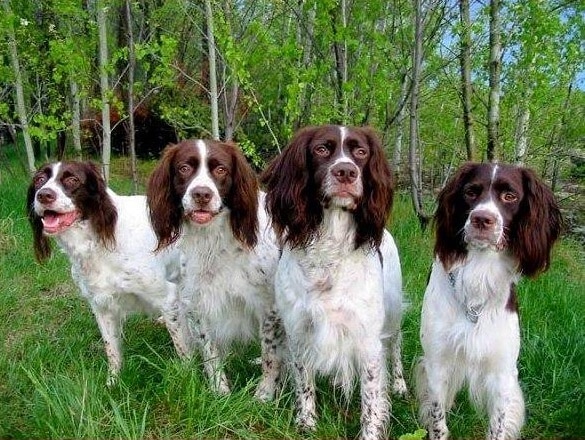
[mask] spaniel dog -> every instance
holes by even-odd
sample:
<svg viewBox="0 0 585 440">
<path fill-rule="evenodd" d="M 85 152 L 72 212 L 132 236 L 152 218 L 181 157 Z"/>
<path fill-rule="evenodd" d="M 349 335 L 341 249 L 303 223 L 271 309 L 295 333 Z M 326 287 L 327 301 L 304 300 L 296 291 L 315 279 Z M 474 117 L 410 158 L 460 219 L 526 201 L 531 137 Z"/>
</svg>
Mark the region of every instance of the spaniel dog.
<svg viewBox="0 0 585 440">
<path fill-rule="evenodd" d="M 420 334 L 424 354 L 418 366 L 417 381 L 421 420 L 428 429 L 430 440 L 447 439 L 446 413 L 451 408 L 456 394 L 464 384 L 468 385 L 472 402 L 486 409 L 489 416 L 488 440 L 518 439 L 524 420 L 524 402 L 518 379 L 517 362 L 520 345 L 519 322 L 516 298 L 516 285 L 522 275 L 532 277 L 548 268 L 552 244 L 559 236 L 562 219 L 552 192 L 528 169 L 509 165 L 467 163 L 461 168 L 440 193 L 434 222 L 436 231 L 435 258 L 423 302 Z"/>
<path fill-rule="evenodd" d="M 267 208 L 272 217 L 272 224 L 283 247 L 275 279 L 277 307 L 282 318 L 290 351 L 296 389 L 297 412 L 296 421 L 300 429 L 311 430 L 316 426 L 315 393 L 315 373 L 332 374 L 336 383 L 349 393 L 357 376 L 361 385 L 361 439 L 379 439 L 384 437 L 390 407 L 386 386 L 386 363 L 387 345 L 392 363 L 393 389 L 401 394 L 407 392 L 401 365 L 401 338 L 402 292 L 399 257 L 393 238 L 384 228 L 394 199 L 391 172 L 377 136 L 368 128 L 327 125 L 306 128 L 298 132 L 284 151 L 268 166 L 261 178 L 267 189 Z"/>
<path fill-rule="evenodd" d="M 122 324 L 128 314 L 135 312 L 145 312 L 162 316 L 179 355 L 187 358 L 190 350 L 190 335 L 181 300 L 178 295 L 177 284 L 181 274 L 180 253 L 174 247 L 155 255 L 156 237 L 150 225 L 145 196 L 121 196 L 108 189 L 96 166 L 88 162 L 59 162 L 42 166 L 34 176 L 28 190 L 27 211 L 33 233 L 35 254 L 38 261 L 45 261 L 51 254 L 51 236 L 70 259 L 72 276 L 95 316 L 104 343 L 109 365 L 108 385 L 114 384 L 122 365 L 121 340 Z"/>
<path fill-rule="evenodd" d="M 284 338 L 281 328 L 281 322 L 275 310 L 273 281 L 279 253 L 263 204 L 264 194 L 259 191 L 256 175 L 236 145 L 210 140 L 187 140 L 168 147 L 150 178 L 147 194 L 152 223 L 158 239 L 158 249 L 163 249 L 175 242 L 184 253 L 186 274 L 181 287 L 192 297 L 192 310 L 204 359 L 204 366 L 215 391 L 224 394 L 231 390 L 222 368 L 230 344 L 235 340 L 246 341 L 260 337 L 263 377 L 256 391 L 256 397 L 262 400 L 272 399 L 278 384 Z"/>
</svg>

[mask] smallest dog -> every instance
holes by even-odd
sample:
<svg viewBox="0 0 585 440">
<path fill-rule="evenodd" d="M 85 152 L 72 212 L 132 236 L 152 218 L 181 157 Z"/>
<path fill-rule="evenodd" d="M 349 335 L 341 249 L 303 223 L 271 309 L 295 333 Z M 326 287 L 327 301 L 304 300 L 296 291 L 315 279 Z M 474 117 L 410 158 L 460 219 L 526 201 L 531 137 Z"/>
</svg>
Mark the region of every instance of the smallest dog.
<svg viewBox="0 0 585 440">
<path fill-rule="evenodd" d="M 46 260 L 51 254 L 50 237 L 54 238 L 70 260 L 72 276 L 95 316 L 105 346 L 109 367 L 107 385 L 114 385 L 122 364 L 121 339 L 122 323 L 131 312 L 144 312 L 162 316 L 180 356 L 187 357 L 190 353 L 190 336 L 176 284 L 181 274 L 181 256 L 175 247 L 154 255 L 157 240 L 149 221 L 145 196 L 119 196 L 106 186 L 96 166 L 88 162 L 59 162 L 42 166 L 34 176 L 28 190 L 27 210 L 34 237 L 34 247 L 37 260 Z"/>
<path fill-rule="evenodd" d="M 424 354 L 418 367 L 417 386 L 420 403 L 420 417 L 432 440 L 447 439 L 449 434 L 446 422 L 446 413 L 452 406 L 456 394 L 466 382 L 473 402 L 487 409 L 489 417 L 488 440 L 518 439 L 524 420 L 524 401 L 518 381 L 517 362 L 520 345 L 519 321 L 515 293 L 515 287 L 521 276 L 534 276 L 548 268 L 552 245 L 559 235 L 561 227 L 561 215 L 551 191 L 528 169 L 507 165 L 468 163 L 461 168 L 440 193 L 435 218 L 436 240 L 435 259 L 423 302 L 421 322 L 421 340 Z"/>
</svg>

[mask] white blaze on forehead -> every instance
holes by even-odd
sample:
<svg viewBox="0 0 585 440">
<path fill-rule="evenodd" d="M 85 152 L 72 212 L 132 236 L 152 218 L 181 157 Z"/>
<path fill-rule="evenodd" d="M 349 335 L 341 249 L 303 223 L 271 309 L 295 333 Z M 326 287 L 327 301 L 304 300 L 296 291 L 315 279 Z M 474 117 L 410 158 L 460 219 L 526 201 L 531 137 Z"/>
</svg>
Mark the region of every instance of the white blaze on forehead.
<svg viewBox="0 0 585 440">
<path fill-rule="evenodd" d="M 493 167 L 491 179 L 491 181 L 492 185 L 495 180 L 496 176 L 499 168 L 497 164 L 494 164 Z"/>
<path fill-rule="evenodd" d="M 347 136 L 348 132 L 348 131 L 347 127 L 343 126 L 339 126 L 340 138 L 339 152 L 337 156 L 337 158 L 334 162 L 334 164 L 341 162 L 347 162 L 348 160 L 351 161 L 348 157 L 345 151 L 344 146 L 345 140 Z"/>
</svg>

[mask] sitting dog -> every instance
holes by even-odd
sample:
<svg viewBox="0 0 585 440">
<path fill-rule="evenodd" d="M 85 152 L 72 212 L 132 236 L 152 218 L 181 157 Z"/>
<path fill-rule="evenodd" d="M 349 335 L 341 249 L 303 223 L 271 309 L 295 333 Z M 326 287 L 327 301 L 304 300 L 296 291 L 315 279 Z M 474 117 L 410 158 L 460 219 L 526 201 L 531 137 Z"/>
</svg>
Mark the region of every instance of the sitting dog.
<svg viewBox="0 0 585 440">
<path fill-rule="evenodd" d="M 532 277 L 548 268 L 552 245 L 559 235 L 561 227 L 561 214 L 551 191 L 528 169 L 507 165 L 469 163 L 462 166 L 440 193 L 435 218 L 436 239 L 435 258 L 423 302 L 420 335 L 424 354 L 418 367 L 417 386 L 420 403 L 420 417 L 432 440 L 448 439 L 446 413 L 451 408 L 456 394 L 464 384 L 468 385 L 472 401 L 486 408 L 489 416 L 488 440 L 518 439 L 524 420 L 524 400 L 518 381 L 517 362 L 520 346 L 519 322 L 516 297 L 516 284 L 522 275 Z"/>
<path fill-rule="evenodd" d="M 371 129 L 363 128 L 327 125 L 306 128 L 298 132 L 284 151 L 268 167 L 261 178 L 267 188 L 267 208 L 272 217 L 272 223 L 283 248 L 276 276 L 276 302 L 284 324 L 290 351 L 296 387 L 297 414 L 296 421 L 300 429 L 315 429 L 316 420 L 314 379 L 317 373 L 334 375 L 336 382 L 349 392 L 357 376 L 361 385 L 361 439 L 384 439 L 390 404 L 387 394 L 386 349 L 388 344 L 392 367 L 393 390 L 402 394 L 406 392 L 401 363 L 401 342 L 402 286 L 399 257 L 393 238 L 384 227 L 392 205 L 393 191 L 390 170 L 379 141 Z"/>
<path fill-rule="evenodd" d="M 232 342 L 260 339 L 263 377 L 256 391 L 256 397 L 262 400 L 273 399 L 279 380 L 284 341 L 280 319 L 275 311 L 273 281 L 279 253 L 263 204 L 264 194 L 259 191 L 256 176 L 244 156 L 235 145 L 211 140 L 188 140 L 167 147 L 161 160 L 151 175 L 147 193 L 152 223 L 158 239 L 158 249 L 164 249 L 176 242 L 185 255 L 185 276 L 181 287 L 192 297 L 192 313 L 195 319 L 206 371 L 215 390 L 223 395 L 231 389 L 221 366 Z"/>
</svg>

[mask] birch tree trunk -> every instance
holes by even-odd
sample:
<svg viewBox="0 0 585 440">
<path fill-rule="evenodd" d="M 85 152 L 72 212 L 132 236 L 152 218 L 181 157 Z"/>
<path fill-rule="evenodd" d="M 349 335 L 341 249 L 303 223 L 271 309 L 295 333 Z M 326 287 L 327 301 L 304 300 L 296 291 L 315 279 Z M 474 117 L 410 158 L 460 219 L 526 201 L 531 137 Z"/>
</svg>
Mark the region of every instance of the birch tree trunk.
<svg viewBox="0 0 585 440">
<path fill-rule="evenodd" d="M 424 213 L 422 202 L 422 186 L 419 161 L 420 157 L 419 147 L 418 143 L 419 139 L 418 127 L 419 121 L 418 107 L 419 99 L 419 92 L 422 63 L 422 46 L 424 33 L 423 28 L 422 9 L 421 0 L 414 0 L 414 6 L 415 10 L 414 19 L 414 45 L 412 59 L 412 81 L 410 107 L 410 134 L 409 157 L 409 165 L 411 188 L 411 195 L 414 209 L 422 229 L 425 229 L 429 221 L 429 216 Z"/>
<path fill-rule="evenodd" d="M 127 28 L 128 50 L 128 112 L 127 131 L 130 154 L 130 162 L 133 187 L 133 194 L 138 194 L 138 181 L 137 164 L 136 151 L 134 113 L 134 78 L 136 63 L 133 29 L 132 11 L 131 0 L 126 0 L 125 5 Z"/>
<path fill-rule="evenodd" d="M 460 55 L 461 77 L 462 102 L 463 106 L 463 114 L 467 159 L 471 161 L 475 160 L 476 152 L 475 139 L 473 127 L 474 123 L 472 112 L 471 95 L 472 97 L 470 48 L 471 44 L 471 25 L 469 5 L 469 0 L 460 0 L 460 22 L 461 28 L 460 43 L 461 51 Z"/>
<path fill-rule="evenodd" d="M 110 108 L 109 101 L 109 96 L 110 92 L 108 74 L 106 69 L 108 61 L 107 32 L 106 16 L 107 8 L 102 1 L 97 1 L 97 21 L 99 36 L 99 54 L 100 82 L 102 106 L 102 173 L 107 185 L 109 181 L 110 168 L 111 148 Z"/>
<path fill-rule="evenodd" d="M 16 101 L 17 109 L 23 134 L 27 159 L 29 174 L 34 174 L 36 170 L 35 163 L 34 151 L 29 130 L 28 115 L 24 95 L 24 90 L 22 74 L 18 55 L 18 51 L 14 31 L 11 24 L 6 31 L 7 31 L 10 59 L 15 79 Z M 4 0 L 3 4 L 6 15 L 11 17 L 12 13 L 10 6 L 9 0 Z M 15 144 L 16 142 L 16 135 L 15 138 Z"/>
<path fill-rule="evenodd" d="M 218 104 L 217 77 L 215 45 L 213 19 L 211 0 L 205 0 L 205 5 L 207 29 L 208 52 L 209 68 L 209 89 L 211 113 L 211 124 L 212 138 L 218 140 L 219 140 L 219 127 Z"/>
<path fill-rule="evenodd" d="M 530 116 L 530 110 L 528 105 L 522 104 L 518 107 L 515 135 L 515 163 L 520 166 L 524 165 L 524 159 L 527 151 L 528 141 L 528 132 Z"/>
<path fill-rule="evenodd" d="M 81 131 L 81 103 L 79 92 L 79 88 L 78 83 L 74 80 L 70 78 L 70 92 L 71 96 L 72 118 L 72 132 L 74 149 L 76 153 L 77 160 L 82 160 Z"/>
<path fill-rule="evenodd" d="M 395 144 L 393 154 L 393 165 L 395 174 L 400 176 L 402 164 L 402 143 L 404 135 L 404 121 L 406 114 L 406 110 L 404 105 L 401 105 L 396 118 L 396 133 Z M 407 98 L 408 88 L 408 79 L 407 75 L 403 75 L 401 81 L 400 98 L 399 102 L 405 102 Z"/>
<path fill-rule="evenodd" d="M 491 162 L 496 159 L 500 149 L 499 132 L 500 110 L 499 112 L 500 96 L 501 47 L 500 34 L 499 0 L 490 0 L 490 12 L 489 35 L 490 54 L 489 63 L 489 99 L 488 103 L 487 152 L 487 160 Z"/>
</svg>

